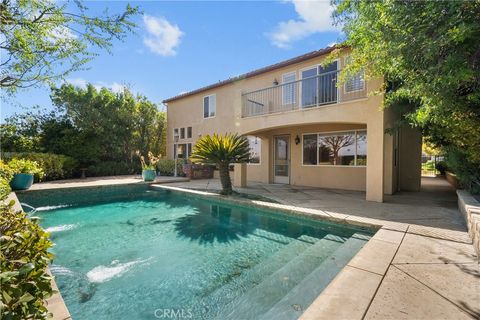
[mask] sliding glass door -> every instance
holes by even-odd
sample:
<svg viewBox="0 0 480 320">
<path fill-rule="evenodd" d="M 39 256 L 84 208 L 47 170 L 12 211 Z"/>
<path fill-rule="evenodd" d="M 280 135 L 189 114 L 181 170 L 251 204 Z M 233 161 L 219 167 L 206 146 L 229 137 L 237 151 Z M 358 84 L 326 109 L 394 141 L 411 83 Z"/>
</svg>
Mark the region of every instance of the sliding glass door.
<svg viewBox="0 0 480 320">
<path fill-rule="evenodd" d="M 302 79 L 301 86 L 301 105 L 303 108 L 307 108 L 325 104 L 336 103 L 337 101 L 337 61 L 334 61 L 333 63 L 325 67 L 320 66 L 306 69 L 301 72 Z"/>
</svg>

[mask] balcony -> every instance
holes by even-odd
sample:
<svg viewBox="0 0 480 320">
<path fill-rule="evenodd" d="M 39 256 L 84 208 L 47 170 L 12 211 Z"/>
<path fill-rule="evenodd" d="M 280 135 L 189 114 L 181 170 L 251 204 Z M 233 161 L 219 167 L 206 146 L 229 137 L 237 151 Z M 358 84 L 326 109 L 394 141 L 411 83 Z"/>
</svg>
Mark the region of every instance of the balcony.
<svg viewBox="0 0 480 320">
<path fill-rule="evenodd" d="M 302 110 L 325 105 L 337 104 L 366 97 L 366 84 L 362 73 L 350 79 L 343 85 L 337 86 L 338 71 L 333 71 L 291 82 L 249 92 L 242 94 L 242 118 L 296 110 Z"/>
</svg>

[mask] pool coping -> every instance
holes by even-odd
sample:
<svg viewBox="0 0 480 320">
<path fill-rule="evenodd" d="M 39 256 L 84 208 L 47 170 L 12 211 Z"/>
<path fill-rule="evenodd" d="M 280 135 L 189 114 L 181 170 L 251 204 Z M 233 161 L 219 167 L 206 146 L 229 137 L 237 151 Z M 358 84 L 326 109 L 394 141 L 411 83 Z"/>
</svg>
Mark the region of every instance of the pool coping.
<svg viewBox="0 0 480 320">
<path fill-rule="evenodd" d="M 47 309 L 53 316 L 53 320 L 72 320 L 71 316 L 55 281 L 55 277 L 50 272 L 49 268 L 47 268 L 46 272 L 51 278 L 51 284 L 54 294 L 53 292 L 52 296 L 45 300 L 45 302 Z M 15 193 L 16 192 L 11 192 L 5 201 L 8 202 L 14 200 L 15 202 L 13 208 L 18 211 L 23 211 L 19 200 Z"/>
<path fill-rule="evenodd" d="M 161 189 L 179 193 L 187 193 L 201 198 L 214 199 L 221 202 L 238 204 L 261 209 L 272 209 L 281 211 L 285 213 L 321 220 L 326 220 L 331 222 L 375 229 L 377 230 L 370 240 L 365 244 L 311 304 L 304 311 L 298 319 L 304 320 L 317 319 L 362 319 L 366 314 L 388 269 L 392 262 L 409 228 L 409 224 L 354 216 L 330 211 L 306 208 L 283 204 L 240 198 L 233 198 L 214 193 L 170 186 L 151 184 L 151 188 Z"/>
</svg>

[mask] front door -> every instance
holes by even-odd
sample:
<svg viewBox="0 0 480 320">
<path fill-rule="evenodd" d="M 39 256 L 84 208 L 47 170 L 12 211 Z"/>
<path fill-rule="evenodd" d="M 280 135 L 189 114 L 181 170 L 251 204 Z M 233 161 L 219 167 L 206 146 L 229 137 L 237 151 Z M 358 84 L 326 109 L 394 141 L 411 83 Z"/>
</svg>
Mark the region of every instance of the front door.
<svg viewBox="0 0 480 320">
<path fill-rule="evenodd" d="M 290 136 L 275 136 L 274 139 L 274 183 L 289 184 L 290 166 L 290 148 L 289 144 Z"/>
</svg>

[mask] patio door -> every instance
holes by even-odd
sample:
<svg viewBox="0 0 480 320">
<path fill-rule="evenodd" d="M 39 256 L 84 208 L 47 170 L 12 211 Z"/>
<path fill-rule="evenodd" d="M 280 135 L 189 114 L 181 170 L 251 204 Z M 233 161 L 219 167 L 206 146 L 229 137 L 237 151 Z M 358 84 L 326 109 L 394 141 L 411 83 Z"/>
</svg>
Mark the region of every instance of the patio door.
<svg viewBox="0 0 480 320">
<path fill-rule="evenodd" d="M 274 183 L 289 184 L 290 168 L 290 137 L 286 135 L 284 136 L 278 136 L 274 137 Z"/>
</svg>

